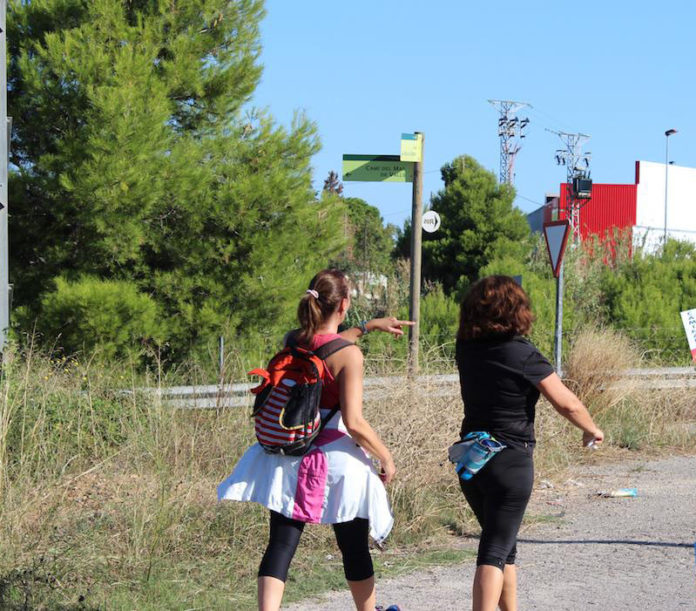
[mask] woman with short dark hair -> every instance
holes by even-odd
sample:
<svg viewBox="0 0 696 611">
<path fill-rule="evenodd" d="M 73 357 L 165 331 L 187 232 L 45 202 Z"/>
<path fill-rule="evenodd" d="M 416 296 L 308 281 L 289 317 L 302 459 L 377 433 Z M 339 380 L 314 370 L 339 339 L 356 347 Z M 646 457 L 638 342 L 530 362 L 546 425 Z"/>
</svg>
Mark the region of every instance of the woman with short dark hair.
<svg viewBox="0 0 696 611">
<path fill-rule="evenodd" d="M 604 436 L 581 401 L 565 386 L 548 361 L 525 336 L 529 333 L 534 319 L 527 294 L 513 278 L 506 276 L 489 276 L 478 281 L 471 286 L 461 305 L 456 352 L 464 410 L 461 438 L 473 432 L 487 432 L 506 447 L 495 455 L 470 479 L 459 479 L 460 486 L 482 529 L 473 588 L 473 611 L 493 611 L 499 606 L 504 611 L 515 611 L 517 607 L 517 581 L 515 565 L 517 534 L 532 490 L 534 473 L 533 462 L 535 407 L 541 392 L 561 415 L 583 431 L 582 441 L 585 446 L 602 443 Z"/>
</svg>

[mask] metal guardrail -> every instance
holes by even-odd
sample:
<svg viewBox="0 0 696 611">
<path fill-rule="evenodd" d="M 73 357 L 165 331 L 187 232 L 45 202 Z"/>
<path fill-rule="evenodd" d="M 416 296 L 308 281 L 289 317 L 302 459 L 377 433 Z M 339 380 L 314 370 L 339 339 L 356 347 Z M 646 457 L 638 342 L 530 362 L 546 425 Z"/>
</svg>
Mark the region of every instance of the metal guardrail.
<svg viewBox="0 0 696 611">
<path fill-rule="evenodd" d="M 165 388 L 151 388 L 139 389 L 144 393 L 151 393 L 161 398 L 163 404 L 176 409 L 221 409 L 231 407 L 252 407 L 253 397 L 249 390 L 257 384 L 251 383 L 236 383 L 234 384 L 190 386 L 180 386 Z M 626 379 L 631 379 L 631 385 L 641 388 L 663 389 L 676 388 L 696 388 L 696 368 L 692 367 L 630 369 L 625 372 Z M 459 391 L 459 378 L 457 374 L 419 375 L 414 383 L 428 387 L 428 396 L 456 396 Z M 381 398 L 392 389 L 403 385 L 406 378 L 402 376 L 369 377 L 364 379 L 364 400 L 369 401 Z"/>
</svg>

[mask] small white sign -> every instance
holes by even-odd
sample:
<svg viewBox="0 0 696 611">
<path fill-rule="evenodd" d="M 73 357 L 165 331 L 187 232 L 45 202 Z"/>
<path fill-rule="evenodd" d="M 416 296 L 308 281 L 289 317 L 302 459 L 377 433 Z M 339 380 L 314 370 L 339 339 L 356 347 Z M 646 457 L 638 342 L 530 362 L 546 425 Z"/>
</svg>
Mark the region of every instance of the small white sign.
<svg viewBox="0 0 696 611">
<path fill-rule="evenodd" d="M 696 361 L 696 308 L 690 310 L 684 311 L 680 313 L 687 337 L 689 346 L 693 360 Z"/>
<path fill-rule="evenodd" d="M 441 224 L 441 220 L 439 214 L 432 210 L 425 212 L 422 218 L 422 229 L 428 232 L 432 233 L 438 230 Z"/>
</svg>

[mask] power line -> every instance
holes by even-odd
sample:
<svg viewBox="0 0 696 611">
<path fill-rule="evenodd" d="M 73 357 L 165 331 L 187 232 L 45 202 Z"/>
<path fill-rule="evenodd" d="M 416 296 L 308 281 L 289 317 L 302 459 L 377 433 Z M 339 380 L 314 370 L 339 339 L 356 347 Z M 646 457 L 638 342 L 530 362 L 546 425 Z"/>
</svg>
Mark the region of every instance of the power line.
<svg viewBox="0 0 696 611">
<path fill-rule="evenodd" d="M 516 194 L 516 197 L 522 199 L 539 206 L 544 206 L 544 204 L 535 200 L 529 198 L 519 194 Z"/>
<path fill-rule="evenodd" d="M 546 119 L 541 121 L 543 127 L 548 130 L 548 127 L 545 125 L 542 123 L 550 121 L 554 126 L 559 127 L 558 126 L 567 128 L 570 126 L 566 122 L 562 121 L 555 117 L 535 107 L 530 107 L 530 113 L 534 115 L 538 115 L 541 119 Z"/>
</svg>

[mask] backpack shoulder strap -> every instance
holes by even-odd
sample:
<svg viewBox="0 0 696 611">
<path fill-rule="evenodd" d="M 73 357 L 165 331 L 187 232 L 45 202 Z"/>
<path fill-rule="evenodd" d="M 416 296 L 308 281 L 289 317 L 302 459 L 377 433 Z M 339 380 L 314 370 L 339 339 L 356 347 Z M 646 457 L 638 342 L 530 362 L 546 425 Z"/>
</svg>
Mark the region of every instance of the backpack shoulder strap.
<svg viewBox="0 0 696 611">
<path fill-rule="evenodd" d="M 313 352 L 314 354 L 323 360 L 340 350 L 349 346 L 355 345 L 354 343 L 339 337 L 326 343 Z M 338 404 L 330 409 L 329 413 L 321 420 L 321 430 L 323 430 L 326 425 L 340 410 L 340 404 Z"/>
<path fill-rule="evenodd" d="M 283 339 L 283 347 L 293 347 L 297 345 L 297 336 L 300 330 L 301 329 L 295 329 L 288 331 L 285 335 Z"/>
<path fill-rule="evenodd" d="M 320 428 L 320 432 L 324 429 L 328 423 L 340 410 L 340 405 L 338 405 L 332 408 L 331 408 L 329 412 L 325 417 L 321 419 Z"/>
<path fill-rule="evenodd" d="M 355 345 L 354 343 L 342 338 L 337 338 L 330 341 L 313 351 L 315 355 L 324 360 L 336 352 L 346 347 Z"/>
</svg>

